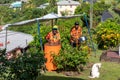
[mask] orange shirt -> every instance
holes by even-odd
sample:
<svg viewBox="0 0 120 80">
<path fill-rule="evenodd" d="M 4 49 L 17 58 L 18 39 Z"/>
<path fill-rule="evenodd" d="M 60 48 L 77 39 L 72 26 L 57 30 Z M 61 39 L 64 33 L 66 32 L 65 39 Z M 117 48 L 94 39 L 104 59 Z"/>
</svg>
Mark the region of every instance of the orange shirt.
<svg viewBox="0 0 120 80">
<path fill-rule="evenodd" d="M 71 37 L 71 40 L 72 42 L 79 39 L 82 35 L 82 28 L 79 26 L 77 30 L 75 27 L 72 28 L 70 33 Z"/>
<path fill-rule="evenodd" d="M 54 36 L 52 32 L 52 31 L 48 33 L 46 37 L 46 40 L 50 40 L 52 42 L 50 43 L 58 42 L 60 39 L 60 35 L 58 31 Z"/>
</svg>

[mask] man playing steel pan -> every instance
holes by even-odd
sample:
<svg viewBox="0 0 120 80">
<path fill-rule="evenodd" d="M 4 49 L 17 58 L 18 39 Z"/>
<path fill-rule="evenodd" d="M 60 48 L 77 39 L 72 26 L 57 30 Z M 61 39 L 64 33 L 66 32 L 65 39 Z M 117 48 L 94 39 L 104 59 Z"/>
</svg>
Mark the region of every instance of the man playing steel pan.
<svg viewBox="0 0 120 80">
<path fill-rule="evenodd" d="M 58 27 L 55 25 L 52 29 L 52 31 L 47 34 L 45 38 L 46 38 L 46 39 L 50 45 L 59 44 L 60 44 L 60 34 L 58 30 Z"/>
<path fill-rule="evenodd" d="M 79 40 L 82 35 L 82 28 L 79 26 L 79 22 L 75 22 L 75 24 L 72 28 L 70 32 L 70 37 L 71 35 L 70 42 L 73 47 L 79 46 L 78 45 L 80 44 L 80 41 Z"/>
</svg>

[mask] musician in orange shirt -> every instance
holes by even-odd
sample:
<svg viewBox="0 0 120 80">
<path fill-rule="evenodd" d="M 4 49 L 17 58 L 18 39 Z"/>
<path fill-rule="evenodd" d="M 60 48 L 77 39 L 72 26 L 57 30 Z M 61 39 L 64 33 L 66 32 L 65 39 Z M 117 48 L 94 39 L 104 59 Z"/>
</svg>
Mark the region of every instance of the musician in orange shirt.
<svg viewBox="0 0 120 80">
<path fill-rule="evenodd" d="M 75 22 L 75 24 L 72 28 L 70 32 L 70 37 L 71 35 L 70 41 L 72 46 L 75 47 L 79 45 L 80 43 L 80 41 L 79 40 L 82 35 L 82 29 L 79 25 L 79 22 Z"/>
<path fill-rule="evenodd" d="M 58 30 L 58 27 L 55 25 L 52 29 L 52 31 L 47 34 L 46 39 L 49 43 L 49 44 L 53 45 L 54 44 L 60 44 L 60 34 Z"/>
</svg>

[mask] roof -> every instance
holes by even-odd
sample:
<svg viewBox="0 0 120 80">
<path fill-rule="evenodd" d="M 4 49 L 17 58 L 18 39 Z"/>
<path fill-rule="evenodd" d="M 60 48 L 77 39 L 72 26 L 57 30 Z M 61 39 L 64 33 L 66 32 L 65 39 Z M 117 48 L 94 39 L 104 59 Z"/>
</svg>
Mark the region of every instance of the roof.
<svg viewBox="0 0 120 80">
<path fill-rule="evenodd" d="M 49 14 L 42 16 L 44 17 L 36 18 L 32 19 L 18 22 L 11 24 L 7 24 L 2 26 L 2 30 L 4 30 L 8 27 L 17 26 L 23 25 L 35 22 L 39 20 L 40 21 L 48 20 L 55 19 L 64 19 L 76 17 L 83 16 L 83 14 L 76 15 L 64 16 L 58 16 L 58 14 L 54 13 L 49 13 Z"/>
<path fill-rule="evenodd" d="M 21 47 L 19 48 L 24 48 L 28 46 L 29 43 L 33 40 L 33 36 L 29 35 L 31 34 L 26 34 L 21 32 L 9 31 L 8 29 L 7 34 L 7 47 L 6 51 L 8 52 L 16 48 Z M 4 49 L 5 47 L 6 34 L 6 30 L 4 30 L 0 32 L 0 43 L 4 44 L 2 45 L 4 46 L 0 46 L 0 49 Z"/>
<path fill-rule="evenodd" d="M 57 5 L 77 5 L 81 4 L 77 1 L 69 0 L 65 0 L 57 2 Z"/>
<path fill-rule="evenodd" d="M 83 0 L 83 2 L 89 2 L 90 4 L 91 0 Z M 93 3 L 97 2 L 99 0 L 93 0 Z"/>
<path fill-rule="evenodd" d="M 12 8 L 20 8 L 22 6 L 22 2 L 20 1 L 15 1 L 17 2 L 13 2 L 10 6 Z"/>
<path fill-rule="evenodd" d="M 43 4 L 36 8 L 45 9 L 49 4 L 49 3 L 45 3 Z"/>
<path fill-rule="evenodd" d="M 107 11 L 104 11 L 101 18 L 101 21 L 104 21 L 108 19 L 109 18 L 113 18 L 113 17 L 111 13 Z"/>
<path fill-rule="evenodd" d="M 46 15 L 45 14 L 42 18 L 41 16 L 41 19 L 52 19 L 59 18 L 58 14 L 56 14 L 52 12 L 53 13 L 50 13 Z"/>
</svg>

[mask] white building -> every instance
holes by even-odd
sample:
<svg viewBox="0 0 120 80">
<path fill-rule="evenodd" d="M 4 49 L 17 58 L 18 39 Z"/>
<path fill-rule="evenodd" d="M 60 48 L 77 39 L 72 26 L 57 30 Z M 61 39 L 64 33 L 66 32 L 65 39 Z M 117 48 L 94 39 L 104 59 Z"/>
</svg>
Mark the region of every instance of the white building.
<svg viewBox="0 0 120 80">
<path fill-rule="evenodd" d="M 58 11 L 58 16 L 63 16 L 68 15 L 66 16 L 73 15 L 74 15 L 76 7 L 81 4 L 77 1 L 69 0 L 63 0 L 58 2 L 57 1 L 57 5 L 58 9 L 57 7 Z"/>
</svg>

